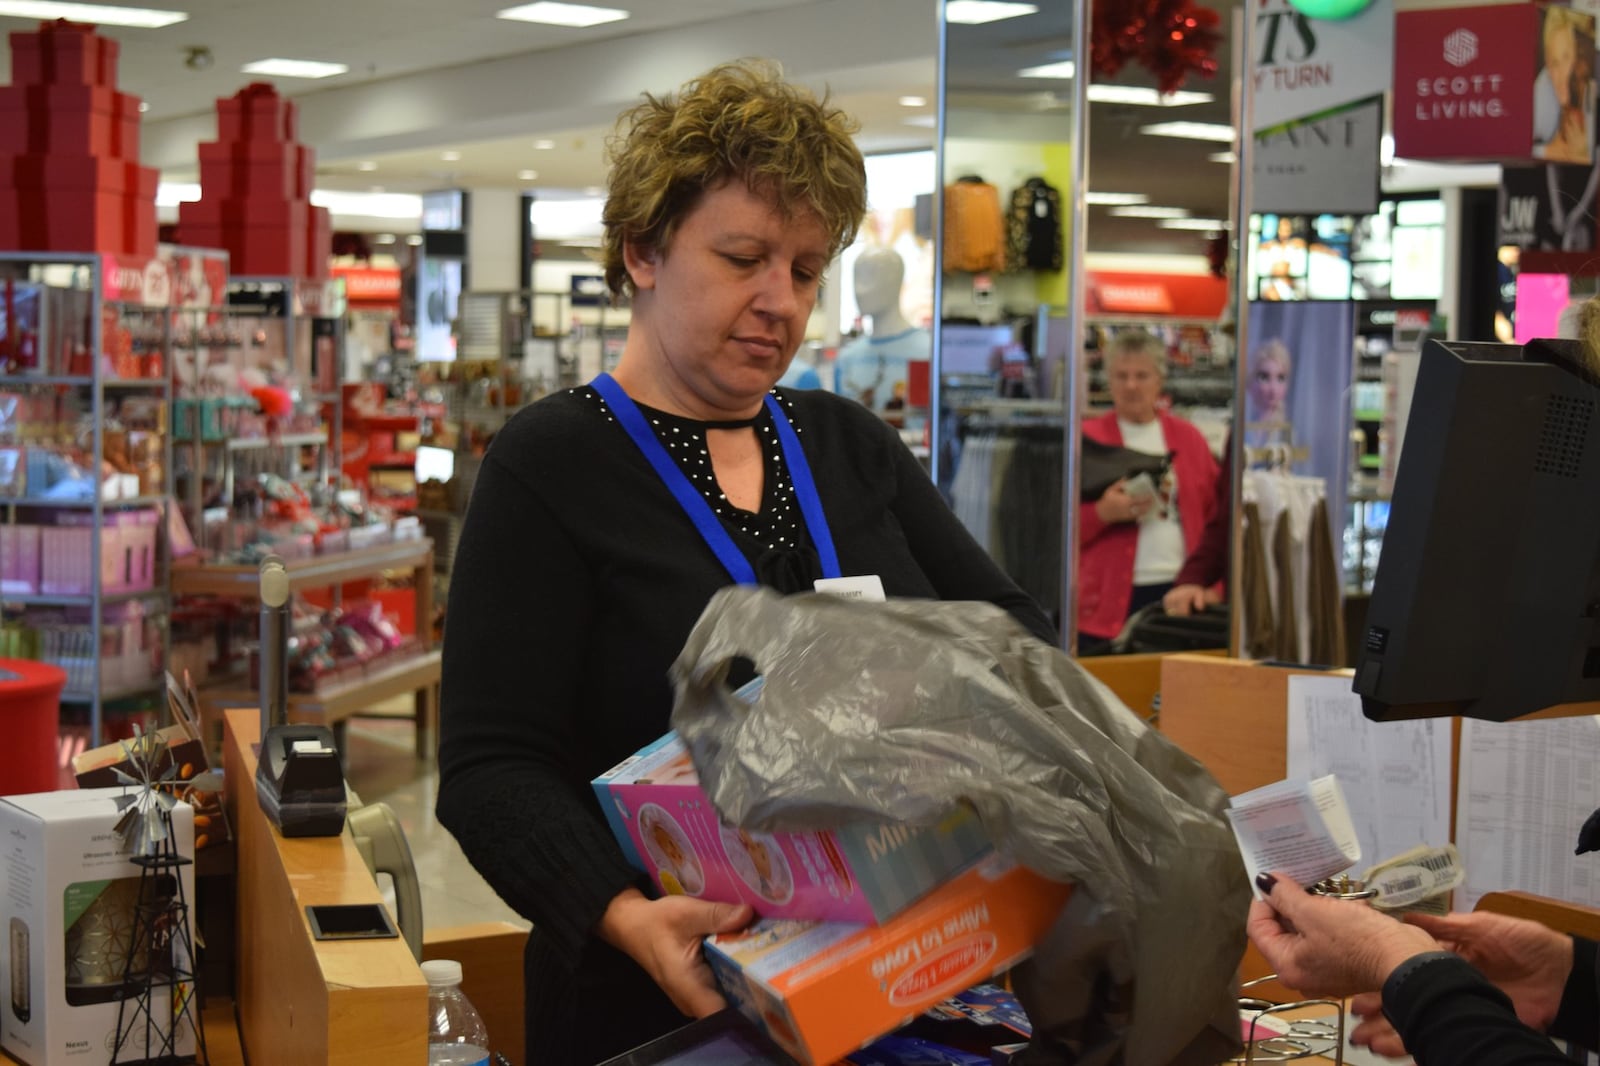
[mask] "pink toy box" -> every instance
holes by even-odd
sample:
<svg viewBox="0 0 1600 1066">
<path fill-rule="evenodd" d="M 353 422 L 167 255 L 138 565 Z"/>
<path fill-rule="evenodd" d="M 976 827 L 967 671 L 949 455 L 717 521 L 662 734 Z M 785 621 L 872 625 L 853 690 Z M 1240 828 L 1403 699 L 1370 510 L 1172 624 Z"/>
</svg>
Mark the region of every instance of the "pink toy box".
<svg viewBox="0 0 1600 1066">
<path fill-rule="evenodd" d="M 669 733 L 592 782 L 614 833 L 632 863 L 650 875 L 664 894 L 684 894 L 721 902 L 748 902 L 763 917 L 823 920 L 874 924 L 887 920 L 984 854 L 989 842 L 971 811 L 958 811 L 940 825 L 926 829 L 894 824 L 856 824 L 828 831 L 764 834 L 726 826 L 701 788 L 687 749 L 675 733 Z"/>
</svg>

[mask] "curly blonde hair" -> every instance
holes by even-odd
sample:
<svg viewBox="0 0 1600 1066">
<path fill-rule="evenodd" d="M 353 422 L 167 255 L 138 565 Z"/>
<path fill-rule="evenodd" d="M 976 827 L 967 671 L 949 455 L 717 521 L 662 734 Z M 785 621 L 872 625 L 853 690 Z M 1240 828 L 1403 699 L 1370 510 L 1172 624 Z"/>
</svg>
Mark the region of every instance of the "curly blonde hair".
<svg viewBox="0 0 1600 1066">
<path fill-rule="evenodd" d="M 773 196 L 785 218 L 804 208 L 816 212 L 830 236 L 829 260 L 853 240 L 866 211 L 864 160 L 852 137 L 859 127 L 852 118 L 804 88 L 785 83 L 777 66 L 762 60 L 744 60 L 719 66 L 687 83 L 674 96 L 645 95 L 644 101 L 622 114 L 606 148 L 610 166 L 601 257 L 608 288 L 619 297 L 633 290 L 622 253 L 628 240 L 658 251 L 667 251 L 679 223 L 695 207 L 703 193 L 733 179 L 743 180 L 752 191 Z"/>
</svg>

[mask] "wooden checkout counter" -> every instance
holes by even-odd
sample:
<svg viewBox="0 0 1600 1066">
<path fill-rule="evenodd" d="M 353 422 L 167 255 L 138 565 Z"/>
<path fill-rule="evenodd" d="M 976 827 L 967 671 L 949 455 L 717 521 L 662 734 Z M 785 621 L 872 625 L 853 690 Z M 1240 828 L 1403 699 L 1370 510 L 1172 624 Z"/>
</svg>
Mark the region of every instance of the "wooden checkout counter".
<svg viewBox="0 0 1600 1066">
<path fill-rule="evenodd" d="M 251 708 L 225 712 L 224 747 L 228 811 L 236 839 L 236 976 L 234 1000 L 209 997 L 202 1015 L 207 1047 L 213 1066 L 310 1066 L 423 1066 L 427 1059 L 427 986 L 403 939 L 316 941 L 304 908 L 324 904 L 382 904 L 382 895 L 348 831 L 337 837 L 284 839 L 257 806 L 254 789 L 260 714 Z M 502 922 L 425 933 L 424 958 L 451 958 L 463 962 L 464 990 L 483 1016 L 497 1046 L 520 1066 L 525 1060 L 522 1044 L 522 949 L 527 933 Z M 0 1065 L 16 1065 L 0 1051 Z"/>
</svg>

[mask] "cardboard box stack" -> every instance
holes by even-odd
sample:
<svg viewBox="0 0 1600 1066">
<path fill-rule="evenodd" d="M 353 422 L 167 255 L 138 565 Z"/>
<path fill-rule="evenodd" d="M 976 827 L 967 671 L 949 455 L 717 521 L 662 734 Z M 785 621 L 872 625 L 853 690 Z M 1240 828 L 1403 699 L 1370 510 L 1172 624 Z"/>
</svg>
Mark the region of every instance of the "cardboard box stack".
<svg viewBox="0 0 1600 1066">
<path fill-rule="evenodd" d="M 140 99 L 116 88 L 117 42 L 98 35 L 92 26 L 64 21 L 42 23 L 39 31 L 10 33 L 12 85 L 0 86 L 0 250 L 112 253 L 147 259 L 155 255 L 157 240 L 156 199 L 159 171 L 139 165 Z"/>
<path fill-rule="evenodd" d="M 226 249 L 230 254 L 230 270 L 236 274 L 321 280 L 328 277 L 332 229 L 328 210 L 309 203 L 315 173 L 315 152 L 297 141 L 297 106 L 266 83 L 251 83 L 231 97 L 217 100 L 218 140 L 199 144 L 202 199 L 179 205 L 178 241 L 182 244 Z"/>
</svg>

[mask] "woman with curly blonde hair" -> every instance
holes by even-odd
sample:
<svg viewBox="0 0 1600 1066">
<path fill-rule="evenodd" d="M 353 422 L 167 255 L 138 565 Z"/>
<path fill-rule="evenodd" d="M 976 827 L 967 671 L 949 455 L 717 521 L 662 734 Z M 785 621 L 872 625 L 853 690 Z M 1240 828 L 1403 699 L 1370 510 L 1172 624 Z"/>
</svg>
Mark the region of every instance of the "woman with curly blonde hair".
<svg viewBox="0 0 1600 1066">
<path fill-rule="evenodd" d="M 705 934 L 738 929 L 752 918 L 749 908 L 676 895 L 658 898 L 615 841 L 589 781 L 668 731 L 672 700 L 667 671 L 710 596 L 729 583 L 759 583 L 786 593 L 811 590 L 819 578 L 875 575 L 890 596 L 986 600 L 1000 604 L 1043 639 L 1054 639 L 1049 622 L 965 532 L 894 430 L 860 405 L 823 392 L 774 388 L 802 342 L 824 273 L 865 215 L 865 171 L 850 119 L 760 62 L 717 67 L 668 96 L 651 96 L 623 115 L 611 144 L 603 264 L 611 291 L 631 298 L 630 330 L 616 371 L 528 407 L 498 435 L 480 470 L 455 559 L 445 642 L 438 815 L 491 886 L 533 924 L 525 962 L 529 1055 L 544 1065 L 603 1060 L 724 1005 L 699 949 Z"/>
</svg>

